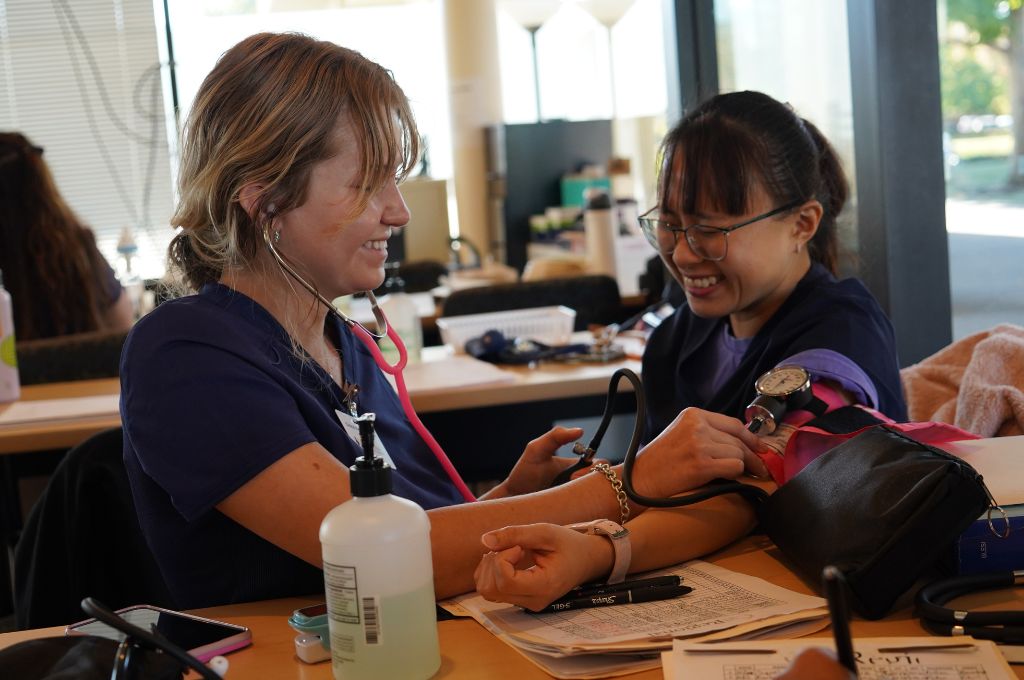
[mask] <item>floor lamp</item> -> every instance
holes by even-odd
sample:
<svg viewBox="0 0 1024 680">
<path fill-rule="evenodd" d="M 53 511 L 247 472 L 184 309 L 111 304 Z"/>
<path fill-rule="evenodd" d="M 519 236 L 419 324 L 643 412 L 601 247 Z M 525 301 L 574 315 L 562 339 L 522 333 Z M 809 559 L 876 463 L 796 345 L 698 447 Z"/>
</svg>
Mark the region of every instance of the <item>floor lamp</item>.
<svg viewBox="0 0 1024 680">
<path fill-rule="evenodd" d="M 539 70 L 536 34 L 546 21 L 557 12 L 561 0 L 502 0 L 501 8 L 530 33 L 533 64 L 537 118 L 538 122 L 542 121 Z"/>
<path fill-rule="evenodd" d="M 616 119 L 617 115 L 612 33 L 612 27 L 623 17 L 633 4 L 635 0 L 578 0 L 577 4 L 607 28 L 609 72 L 612 106 L 612 120 Z"/>
</svg>

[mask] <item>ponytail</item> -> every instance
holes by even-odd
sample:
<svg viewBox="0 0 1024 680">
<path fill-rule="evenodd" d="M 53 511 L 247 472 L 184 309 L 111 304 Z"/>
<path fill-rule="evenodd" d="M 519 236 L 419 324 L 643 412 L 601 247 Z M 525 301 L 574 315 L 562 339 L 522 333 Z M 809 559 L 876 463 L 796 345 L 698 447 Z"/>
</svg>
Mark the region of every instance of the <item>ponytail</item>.
<svg viewBox="0 0 1024 680">
<path fill-rule="evenodd" d="M 812 259 L 819 262 L 834 274 L 838 274 L 838 232 L 837 217 L 842 210 L 848 197 L 849 187 L 839 159 L 833 147 L 816 126 L 803 118 L 802 122 L 817 150 L 818 168 L 820 176 L 819 187 L 815 196 L 823 208 L 823 213 L 817 232 L 808 245 Z"/>
</svg>

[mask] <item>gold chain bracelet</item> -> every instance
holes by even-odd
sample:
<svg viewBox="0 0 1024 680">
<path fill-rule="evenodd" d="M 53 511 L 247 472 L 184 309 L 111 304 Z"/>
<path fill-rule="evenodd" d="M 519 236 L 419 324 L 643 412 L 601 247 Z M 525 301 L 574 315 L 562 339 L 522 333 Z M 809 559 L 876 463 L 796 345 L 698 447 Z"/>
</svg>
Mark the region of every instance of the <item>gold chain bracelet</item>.
<svg viewBox="0 0 1024 680">
<path fill-rule="evenodd" d="M 625 525 L 630 515 L 631 511 L 628 502 L 628 498 L 623 489 L 623 485 L 617 474 L 608 463 L 602 462 L 593 465 L 592 470 L 600 472 L 606 476 L 612 487 L 619 505 L 620 513 L 619 525 Z"/>
</svg>

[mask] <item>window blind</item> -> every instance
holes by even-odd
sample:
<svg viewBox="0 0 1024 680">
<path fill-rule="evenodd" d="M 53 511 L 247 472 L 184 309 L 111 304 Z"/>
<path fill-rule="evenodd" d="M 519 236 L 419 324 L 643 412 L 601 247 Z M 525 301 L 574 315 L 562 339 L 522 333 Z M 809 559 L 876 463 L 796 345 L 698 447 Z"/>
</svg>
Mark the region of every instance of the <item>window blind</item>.
<svg viewBox="0 0 1024 680">
<path fill-rule="evenodd" d="M 0 0 L 0 129 L 22 132 L 45 151 L 44 157 L 52 171 L 61 194 L 83 222 L 94 230 L 101 250 L 114 267 L 118 267 L 117 242 L 124 228 L 131 228 L 139 249 L 133 270 L 146 278 L 163 274 L 166 246 L 173 232 L 169 224 L 173 197 L 166 112 L 153 1 L 141 0 Z"/>
</svg>

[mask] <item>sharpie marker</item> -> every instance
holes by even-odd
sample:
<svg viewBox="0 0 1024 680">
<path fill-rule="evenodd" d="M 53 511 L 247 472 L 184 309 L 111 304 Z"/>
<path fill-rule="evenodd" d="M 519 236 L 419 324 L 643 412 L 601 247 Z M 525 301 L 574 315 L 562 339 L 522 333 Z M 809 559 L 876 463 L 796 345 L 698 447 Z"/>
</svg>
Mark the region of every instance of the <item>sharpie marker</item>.
<svg viewBox="0 0 1024 680">
<path fill-rule="evenodd" d="M 630 590 L 638 590 L 644 588 L 662 586 L 679 586 L 683 577 L 676 575 L 666 575 L 633 580 L 628 580 L 613 584 L 595 584 L 578 586 L 562 596 L 559 600 L 564 600 L 625 591 Z"/>
<path fill-rule="evenodd" d="M 838 662 L 857 677 L 858 673 L 849 624 L 849 613 L 843 589 L 845 583 L 843 575 L 836 567 L 829 565 L 824 568 L 822 573 L 823 589 L 827 601 L 836 649 Z"/>
<path fill-rule="evenodd" d="M 571 599 L 556 600 L 540 611 L 546 613 L 567 611 L 585 608 L 600 607 L 668 599 L 684 595 L 692 591 L 691 587 L 680 585 L 668 585 L 626 590 L 597 595 L 569 598 Z"/>
</svg>

